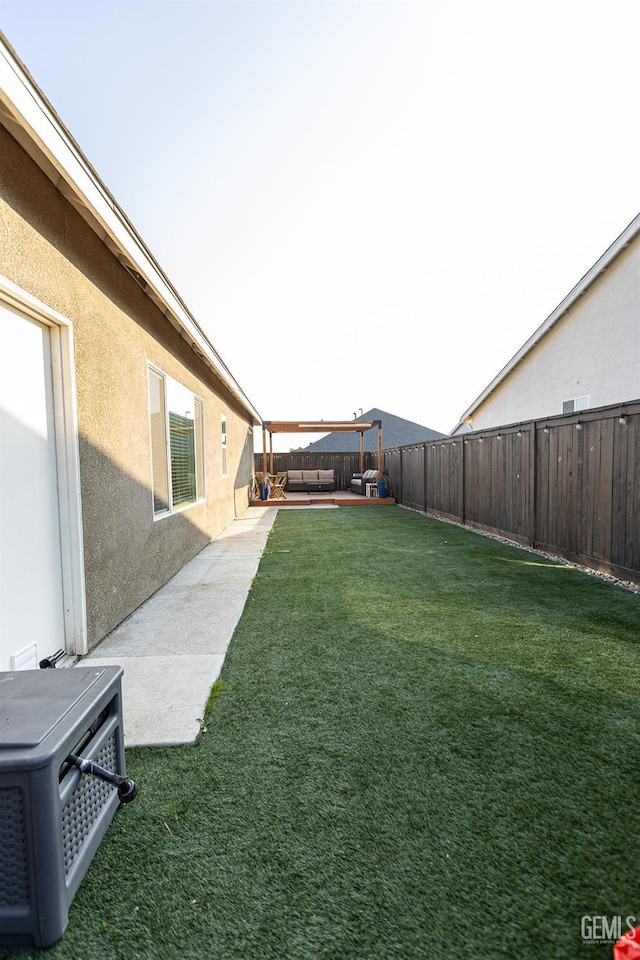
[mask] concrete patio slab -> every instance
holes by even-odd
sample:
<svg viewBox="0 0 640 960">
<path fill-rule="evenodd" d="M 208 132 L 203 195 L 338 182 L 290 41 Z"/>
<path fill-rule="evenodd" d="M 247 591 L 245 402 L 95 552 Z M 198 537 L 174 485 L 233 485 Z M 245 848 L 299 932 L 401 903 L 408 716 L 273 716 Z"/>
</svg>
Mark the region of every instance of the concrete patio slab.
<svg viewBox="0 0 640 960">
<path fill-rule="evenodd" d="M 77 665 L 121 665 L 123 669 L 123 721 L 125 746 L 173 745 L 193 742 L 197 736 L 211 687 L 219 675 L 229 643 L 242 612 L 277 510 L 251 507 L 225 529 L 169 581 L 116 628 Z"/>
<path fill-rule="evenodd" d="M 189 655 L 176 659 L 165 656 L 90 657 L 92 665 L 101 666 L 120 664 L 124 669 L 122 681 L 124 738 L 125 746 L 170 746 L 193 742 L 198 734 L 206 703 L 213 683 L 219 677 L 226 651 L 215 655 Z"/>
</svg>

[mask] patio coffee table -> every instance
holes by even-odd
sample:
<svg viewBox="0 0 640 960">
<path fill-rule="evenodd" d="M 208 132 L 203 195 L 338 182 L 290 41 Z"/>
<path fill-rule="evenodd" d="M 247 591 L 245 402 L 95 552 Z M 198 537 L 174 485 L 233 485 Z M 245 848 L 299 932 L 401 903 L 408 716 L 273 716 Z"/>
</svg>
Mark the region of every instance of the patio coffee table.
<svg viewBox="0 0 640 960">
<path fill-rule="evenodd" d="M 307 483 L 307 493 L 324 492 L 330 492 L 332 488 L 332 481 L 311 481 Z"/>
</svg>

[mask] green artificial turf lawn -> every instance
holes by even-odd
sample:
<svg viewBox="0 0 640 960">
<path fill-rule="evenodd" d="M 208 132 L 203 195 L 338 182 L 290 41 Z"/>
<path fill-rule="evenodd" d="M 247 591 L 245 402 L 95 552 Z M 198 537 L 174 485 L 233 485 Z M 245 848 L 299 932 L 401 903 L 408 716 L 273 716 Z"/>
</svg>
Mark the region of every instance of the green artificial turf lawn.
<svg viewBox="0 0 640 960">
<path fill-rule="evenodd" d="M 47 955 L 53 960 L 212 958 L 263 960 L 454 958 L 610 958 L 612 947 L 583 944 L 579 930 L 583 915 L 640 916 L 638 774 L 640 664 L 640 596 L 524 551 L 398 508 L 280 511 L 197 742 L 193 747 L 129 750 L 128 773 L 141 785 L 138 799 L 116 817 L 72 905 L 67 934 Z"/>
</svg>

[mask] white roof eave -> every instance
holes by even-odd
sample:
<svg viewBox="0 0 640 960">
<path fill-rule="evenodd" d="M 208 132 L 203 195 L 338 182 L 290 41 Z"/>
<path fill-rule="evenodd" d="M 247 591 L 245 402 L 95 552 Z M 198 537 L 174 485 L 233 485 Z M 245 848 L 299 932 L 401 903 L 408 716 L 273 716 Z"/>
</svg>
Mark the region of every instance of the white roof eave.
<svg viewBox="0 0 640 960">
<path fill-rule="evenodd" d="M 249 413 L 256 425 L 262 419 L 170 282 L 133 226 L 93 169 L 42 93 L 0 33 L 0 113 L 7 128 L 65 197 L 83 217 L 100 239 L 135 278 L 145 292 L 194 350 Z"/>
</svg>

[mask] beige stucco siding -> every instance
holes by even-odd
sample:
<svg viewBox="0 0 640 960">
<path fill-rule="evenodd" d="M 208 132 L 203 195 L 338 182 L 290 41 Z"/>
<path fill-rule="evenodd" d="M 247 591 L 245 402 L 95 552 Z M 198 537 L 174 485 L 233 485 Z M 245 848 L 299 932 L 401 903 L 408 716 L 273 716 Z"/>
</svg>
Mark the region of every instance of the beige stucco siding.
<svg viewBox="0 0 640 960">
<path fill-rule="evenodd" d="M 560 414 L 564 400 L 588 396 L 590 408 L 636 399 L 640 396 L 640 237 L 636 237 L 632 244 L 624 250 L 531 350 L 473 413 L 472 428 L 479 429 Z"/>
<path fill-rule="evenodd" d="M 253 443 L 251 416 L 191 348 L 83 220 L 15 141 L 0 127 L 1 196 L 0 201 L 0 273 L 71 321 L 74 334 L 89 646 L 99 640 L 169 578 L 248 505 Z M 204 400 L 206 499 L 180 513 L 153 520 L 147 372 L 150 362 Z M 223 414 L 228 418 L 229 476 L 223 477 L 219 422 Z"/>
</svg>

